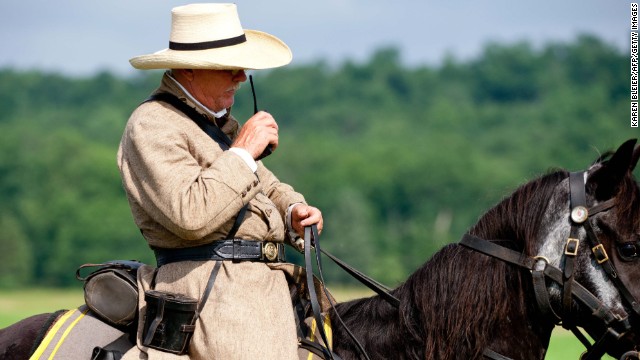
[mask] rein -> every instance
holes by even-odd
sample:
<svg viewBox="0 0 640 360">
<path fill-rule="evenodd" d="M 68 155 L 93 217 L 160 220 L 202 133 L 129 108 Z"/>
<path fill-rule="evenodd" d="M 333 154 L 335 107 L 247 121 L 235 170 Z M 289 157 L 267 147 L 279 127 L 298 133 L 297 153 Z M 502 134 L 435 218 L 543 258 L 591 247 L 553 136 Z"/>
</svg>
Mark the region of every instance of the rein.
<svg viewBox="0 0 640 360">
<path fill-rule="evenodd" d="M 349 274 L 377 293 L 390 304 L 396 308 L 399 308 L 400 300 L 393 296 L 388 288 L 350 266 L 333 255 L 321 249 L 319 239 L 319 234 L 316 224 L 304 228 L 304 251 L 306 280 L 312 309 L 321 337 L 325 344 L 328 344 L 327 338 L 324 328 L 324 320 L 321 314 L 318 299 L 313 280 L 313 266 L 311 256 L 311 249 L 315 250 L 316 265 L 321 282 L 323 292 L 327 293 L 324 281 L 320 253 L 322 253 L 326 255 Z M 336 310 L 335 305 L 328 294 L 327 298 L 338 319 L 365 359 L 369 360 L 369 357 L 364 348 L 346 325 Z M 340 360 L 340 358 L 329 349 L 324 347 L 322 350 L 325 359 Z"/>
<path fill-rule="evenodd" d="M 335 256 L 322 249 L 319 250 L 328 257 L 349 274 L 356 279 L 373 291 L 377 293 L 380 297 L 386 301 L 395 308 L 399 308 L 400 304 L 400 300 L 391 294 L 391 289 L 385 286 L 354 268 L 349 265 Z"/>
<path fill-rule="evenodd" d="M 313 266 L 311 256 L 311 243 L 313 238 L 315 241 L 315 246 L 319 248 L 319 239 L 317 227 L 315 224 L 304 228 L 304 247 L 305 269 L 308 292 L 315 321 L 321 337 L 325 345 L 322 349 L 323 354 L 325 359 L 329 359 L 334 360 L 335 356 L 329 348 L 328 338 L 325 332 L 324 320 L 322 315 L 313 279 Z M 316 258 L 317 266 L 321 275 L 321 261 L 318 253 L 316 250 Z M 324 281 L 321 276 L 323 290 L 326 291 L 324 287 Z M 330 304 L 333 308 L 333 303 Z"/>
<path fill-rule="evenodd" d="M 617 275 L 616 269 L 610 260 L 603 245 L 595 233 L 589 220 L 589 216 L 607 211 L 615 206 L 615 197 L 590 208 L 586 207 L 584 172 L 570 173 L 571 231 L 565 245 L 565 265 L 563 270 L 554 266 L 543 256 L 530 257 L 487 240 L 466 233 L 459 244 L 473 250 L 530 271 L 532 275 L 535 297 L 541 312 L 548 317 L 552 317 L 556 324 L 562 322 L 562 326 L 571 330 L 588 350 L 581 356 L 582 360 L 600 359 L 606 352 L 607 345 L 618 340 L 628 332 L 631 328 L 628 316 L 623 318 L 616 314 L 593 294 L 574 279 L 574 269 L 580 243 L 578 235 L 580 226 L 584 228 L 596 261 L 602 267 L 621 295 L 622 299 L 633 309 L 633 315 L 640 315 L 640 306 Z M 607 328 L 604 334 L 592 345 L 580 331 L 575 324 L 571 306 L 574 299 L 591 310 L 593 316 L 602 321 Z M 562 312 L 559 316 L 553 309 L 550 303 L 546 278 L 562 285 Z M 487 358 L 500 359 L 504 356 L 487 349 L 484 354 Z M 629 355 L 623 355 L 622 359 Z"/>
</svg>

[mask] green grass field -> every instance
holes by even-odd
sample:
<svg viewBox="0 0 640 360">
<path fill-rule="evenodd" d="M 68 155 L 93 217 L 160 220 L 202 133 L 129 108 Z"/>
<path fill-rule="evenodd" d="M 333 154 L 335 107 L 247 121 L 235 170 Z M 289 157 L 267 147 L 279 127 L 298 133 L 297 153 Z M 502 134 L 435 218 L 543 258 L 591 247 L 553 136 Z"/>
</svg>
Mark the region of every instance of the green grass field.
<svg viewBox="0 0 640 360">
<path fill-rule="evenodd" d="M 83 303 L 83 294 L 81 289 L 64 290 L 54 289 L 26 289 L 28 290 L 0 291 L 0 328 L 3 328 L 26 317 L 40 313 L 73 308 Z M 568 331 L 559 328 L 554 331 L 546 360 L 565 360 L 578 359 L 584 348 L 578 340 Z M 366 289 L 340 288 L 329 289 L 339 302 L 371 295 L 371 292 Z"/>
</svg>

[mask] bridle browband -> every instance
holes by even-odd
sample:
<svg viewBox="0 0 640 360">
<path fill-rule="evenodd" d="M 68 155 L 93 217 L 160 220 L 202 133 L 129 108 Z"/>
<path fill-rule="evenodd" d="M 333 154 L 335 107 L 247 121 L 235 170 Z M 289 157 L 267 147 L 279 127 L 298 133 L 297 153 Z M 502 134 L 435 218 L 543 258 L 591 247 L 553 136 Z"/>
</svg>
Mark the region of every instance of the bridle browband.
<svg viewBox="0 0 640 360">
<path fill-rule="evenodd" d="M 615 341 L 619 340 L 631 330 L 629 316 L 622 318 L 574 279 L 574 270 L 580 244 L 579 229 L 584 228 L 595 260 L 604 270 L 620 294 L 622 299 L 632 309 L 631 316 L 640 317 L 640 305 L 621 280 L 603 245 L 592 228 L 589 217 L 607 211 L 615 206 L 615 197 L 588 208 L 586 204 L 585 172 L 570 172 L 569 180 L 570 190 L 571 230 L 566 242 L 564 253 L 565 257 L 564 270 L 549 264 L 549 260 L 542 256 L 531 257 L 484 239 L 468 234 L 464 234 L 460 244 L 471 249 L 506 262 L 531 271 L 536 302 L 543 315 L 551 318 L 557 324 L 571 330 L 587 349 L 580 359 L 585 360 L 600 359 L 606 352 L 606 348 Z M 572 309 L 574 299 L 590 310 L 593 316 L 602 321 L 606 327 L 606 332 L 592 345 L 577 327 Z M 549 292 L 545 282 L 547 278 L 562 286 L 562 310 L 559 315 L 551 306 Z M 504 359 L 505 357 L 488 349 L 484 353 L 485 357 L 496 359 Z"/>
</svg>

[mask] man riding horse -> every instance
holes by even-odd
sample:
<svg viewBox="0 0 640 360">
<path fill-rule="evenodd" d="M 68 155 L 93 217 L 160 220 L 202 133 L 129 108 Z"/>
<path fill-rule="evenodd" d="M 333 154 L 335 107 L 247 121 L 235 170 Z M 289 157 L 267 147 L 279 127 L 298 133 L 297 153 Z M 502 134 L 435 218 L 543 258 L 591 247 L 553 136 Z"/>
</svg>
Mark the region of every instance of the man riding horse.
<svg viewBox="0 0 640 360">
<path fill-rule="evenodd" d="M 304 227 L 315 224 L 322 229 L 322 214 L 317 208 L 307 205 L 303 196 L 288 185 L 279 181 L 259 160 L 278 147 L 278 126 L 272 115 L 259 110 L 241 126 L 230 113 L 236 91 L 247 78 L 244 70 L 274 68 L 288 64 L 292 58 L 290 49 L 279 39 L 267 33 L 242 29 L 235 4 L 194 4 L 173 8 L 169 48 L 152 54 L 135 57 L 129 61 L 136 69 L 166 69 L 159 88 L 131 114 L 123 135 L 117 157 L 121 176 L 135 222 L 156 256 L 158 268 L 143 266 L 138 273 L 138 286 L 147 296 L 140 296 L 137 346 L 126 353 L 123 359 L 169 359 L 186 352 L 191 359 L 298 359 L 296 326 L 283 261 L 285 243 L 301 248 Z M 193 299 L 198 303 L 196 324 L 182 324 L 179 329 L 161 329 L 153 317 L 158 302 L 164 304 L 164 317 L 173 316 L 166 302 L 183 297 Z M 168 349 L 156 338 L 160 332 L 189 333 L 181 349 Z"/>
</svg>

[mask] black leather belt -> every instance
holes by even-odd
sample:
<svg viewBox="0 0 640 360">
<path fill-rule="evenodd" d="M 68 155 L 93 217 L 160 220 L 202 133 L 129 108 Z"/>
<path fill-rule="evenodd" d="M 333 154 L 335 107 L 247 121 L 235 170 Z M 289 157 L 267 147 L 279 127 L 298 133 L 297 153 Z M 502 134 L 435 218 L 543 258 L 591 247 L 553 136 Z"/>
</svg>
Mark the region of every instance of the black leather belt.
<svg viewBox="0 0 640 360">
<path fill-rule="evenodd" d="M 285 253 L 284 244 L 272 242 L 240 239 L 228 239 L 215 241 L 209 244 L 194 247 L 169 249 L 159 248 L 153 248 L 155 255 L 158 267 L 167 264 L 175 262 L 184 261 L 221 260 L 246 261 L 273 262 L 285 262 Z"/>
</svg>

